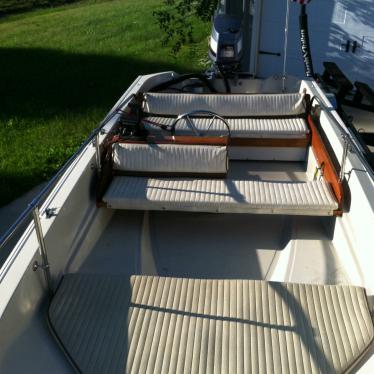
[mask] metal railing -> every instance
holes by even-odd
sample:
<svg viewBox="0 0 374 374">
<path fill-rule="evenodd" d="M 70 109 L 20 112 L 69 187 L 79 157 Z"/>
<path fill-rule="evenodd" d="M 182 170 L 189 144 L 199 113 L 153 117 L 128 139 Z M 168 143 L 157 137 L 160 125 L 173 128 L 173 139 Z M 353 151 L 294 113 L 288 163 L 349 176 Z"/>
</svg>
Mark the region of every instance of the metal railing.
<svg viewBox="0 0 374 374">
<path fill-rule="evenodd" d="M 29 203 L 27 207 L 21 214 L 13 224 L 5 233 L 0 239 L 0 250 L 11 240 L 17 231 L 20 226 L 30 215 L 34 210 L 39 208 L 45 197 L 49 194 L 60 178 L 66 171 L 77 157 L 81 154 L 88 144 L 92 142 L 96 135 L 100 130 L 101 126 L 95 130 L 79 148 L 65 163 L 62 167 L 49 181 L 33 200 Z"/>
<path fill-rule="evenodd" d="M 116 106 L 111 109 L 111 110 L 100 124 L 81 145 L 77 150 L 65 163 L 49 181 L 45 186 L 30 203 L 8 230 L 0 238 L 0 250 L 5 247 L 14 236 L 17 231 L 20 227 L 36 208 L 39 209 L 40 205 L 55 186 L 62 176 L 77 158 L 90 143 L 93 143 L 98 151 L 98 136 L 102 130 L 116 115 L 120 113 L 120 109 L 130 101 L 134 96 L 128 96 L 118 102 Z"/>
<path fill-rule="evenodd" d="M 346 160 L 348 156 L 348 152 L 354 152 L 357 156 L 365 168 L 365 170 L 372 180 L 374 180 L 374 172 L 370 164 L 363 154 L 363 150 L 355 136 L 346 125 L 341 123 L 333 116 L 331 112 L 332 108 L 325 105 L 322 101 L 318 96 L 314 96 L 312 100 L 317 102 L 328 118 L 332 120 L 334 124 L 340 132 L 341 136 L 343 140 L 343 153 L 342 157 L 341 174 L 341 179 L 345 172 L 344 167 L 345 169 Z"/>
<path fill-rule="evenodd" d="M 20 228 L 24 228 L 25 224 L 29 224 L 29 219 L 33 222 L 38 241 L 39 246 L 41 253 L 41 263 L 35 261 L 33 265 L 33 270 L 35 271 L 39 269 L 43 270 L 44 275 L 49 294 L 53 294 L 53 288 L 51 278 L 50 265 L 48 261 L 47 250 L 44 241 L 44 237 L 40 220 L 40 213 L 39 208 L 56 185 L 62 176 L 83 151 L 96 137 L 100 132 L 103 126 L 102 125 L 95 129 L 87 139 L 69 159 L 65 163 L 62 167 L 50 180 L 34 199 L 29 203 L 27 207 L 0 239 L 0 251 L 6 250 L 4 249 L 19 232 Z M 2 261 L 6 261 L 11 252 L 10 250 Z M 0 268 L 2 267 L 3 263 L 0 263 Z"/>
</svg>

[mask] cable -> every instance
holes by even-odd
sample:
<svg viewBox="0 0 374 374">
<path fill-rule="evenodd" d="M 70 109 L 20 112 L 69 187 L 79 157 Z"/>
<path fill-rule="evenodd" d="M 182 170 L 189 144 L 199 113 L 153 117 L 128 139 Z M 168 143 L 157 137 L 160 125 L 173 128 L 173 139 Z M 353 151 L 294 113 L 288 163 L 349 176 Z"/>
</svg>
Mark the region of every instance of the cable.
<svg viewBox="0 0 374 374">
<path fill-rule="evenodd" d="M 49 312 L 52 300 L 53 299 L 50 299 L 48 304 L 47 319 L 47 324 L 52 336 L 56 341 L 57 344 L 63 353 L 74 371 L 78 374 L 82 374 L 82 370 L 79 367 L 77 363 L 68 351 L 64 344 L 63 343 L 54 327 L 52 321 L 51 321 Z M 56 289 L 55 293 L 57 292 L 62 282 L 64 277 L 61 277 L 61 279 Z"/>
<path fill-rule="evenodd" d="M 283 72 L 282 81 L 282 89 L 284 93 L 286 89 L 286 81 L 287 59 L 288 39 L 289 22 L 290 12 L 290 7 L 289 0 L 285 0 L 287 1 L 286 15 L 285 28 L 285 32 L 284 51 Z"/>
<path fill-rule="evenodd" d="M 302 55 L 304 63 L 306 77 L 314 77 L 314 73 L 313 64 L 310 47 L 309 33 L 308 28 L 308 17 L 306 13 L 306 5 L 301 5 L 301 10 L 299 19 L 300 29 L 300 35 Z"/>
<path fill-rule="evenodd" d="M 173 85 L 184 81 L 193 78 L 199 79 L 201 81 L 207 86 L 211 93 L 217 93 L 217 91 L 213 86 L 206 76 L 202 74 L 191 73 L 189 74 L 185 74 L 178 77 L 157 85 L 153 87 L 148 91 L 151 92 L 156 92 L 161 91 Z"/>
<path fill-rule="evenodd" d="M 224 80 L 226 91 L 226 93 L 231 93 L 231 89 L 229 83 L 229 82 L 225 73 L 223 69 L 222 70 L 222 66 L 221 64 L 217 64 L 217 67 L 222 76 Z"/>
<path fill-rule="evenodd" d="M 171 132 L 171 130 L 170 126 L 160 123 L 150 120 L 146 118 L 143 118 L 141 121 L 157 127 L 161 128 L 163 130 Z"/>
</svg>

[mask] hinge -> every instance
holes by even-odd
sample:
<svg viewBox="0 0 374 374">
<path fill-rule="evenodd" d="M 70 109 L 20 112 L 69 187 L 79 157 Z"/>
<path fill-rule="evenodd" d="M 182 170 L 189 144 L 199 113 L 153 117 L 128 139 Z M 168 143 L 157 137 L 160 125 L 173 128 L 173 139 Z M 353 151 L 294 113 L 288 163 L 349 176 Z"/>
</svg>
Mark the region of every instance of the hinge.
<svg viewBox="0 0 374 374">
<path fill-rule="evenodd" d="M 49 264 L 44 264 L 46 265 L 41 264 L 37 261 L 35 261 L 32 266 L 32 268 L 34 272 L 38 270 L 39 269 L 45 270 L 49 269 Z"/>
</svg>

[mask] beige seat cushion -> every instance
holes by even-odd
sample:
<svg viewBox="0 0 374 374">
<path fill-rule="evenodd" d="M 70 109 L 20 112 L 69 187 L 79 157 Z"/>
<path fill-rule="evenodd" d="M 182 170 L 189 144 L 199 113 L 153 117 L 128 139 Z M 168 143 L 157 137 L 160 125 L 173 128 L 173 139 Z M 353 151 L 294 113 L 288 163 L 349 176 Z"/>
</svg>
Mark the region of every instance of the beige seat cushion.
<svg viewBox="0 0 374 374">
<path fill-rule="evenodd" d="M 317 215 L 333 215 L 338 206 L 329 186 L 325 181 L 299 182 L 270 182 L 247 180 L 215 179 L 169 178 L 156 178 L 115 176 L 102 199 L 109 208 L 118 209 L 186 211 L 221 213 L 249 213 L 272 214 Z"/>
<path fill-rule="evenodd" d="M 206 110 L 215 112 L 222 116 L 281 116 L 300 115 L 305 113 L 305 108 L 302 94 L 298 93 L 280 94 L 202 94 L 148 93 L 145 94 L 144 111 L 149 113 L 169 115 L 175 115 L 197 110 Z"/>
<path fill-rule="evenodd" d="M 63 344 L 83 373 L 135 373 L 213 373 L 230 374 L 338 373 L 342 373 L 353 366 L 373 340 L 374 332 L 364 289 L 351 286 L 323 286 L 244 280 L 209 280 L 138 276 L 127 277 L 119 276 L 70 274 L 65 276 L 51 304 L 49 312 L 50 320 Z"/>
<path fill-rule="evenodd" d="M 226 118 L 230 127 L 231 137 L 248 138 L 285 138 L 289 139 L 298 138 L 305 138 L 309 132 L 306 122 L 303 118 Z M 226 128 L 221 120 L 215 120 L 211 123 L 211 118 L 193 118 L 193 122 L 197 129 L 203 133 L 209 134 L 210 136 L 223 135 L 227 134 Z M 147 121 L 148 119 L 152 123 L 161 124 L 167 126 L 171 126 L 176 118 L 157 116 L 159 117 L 152 116 L 144 119 L 144 126 L 152 133 L 162 132 L 161 128 Z M 192 131 L 184 120 L 178 122 L 175 130 L 177 135 L 193 135 Z"/>
<path fill-rule="evenodd" d="M 181 174 L 185 173 L 198 174 L 226 174 L 228 169 L 228 155 L 226 146 L 200 145 L 162 144 L 143 144 L 121 143 L 115 143 L 112 150 L 113 162 L 113 167 L 115 170 L 132 172 L 141 172 L 145 173 L 150 172 L 155 173 L 160 172 Z"/>
</svg>

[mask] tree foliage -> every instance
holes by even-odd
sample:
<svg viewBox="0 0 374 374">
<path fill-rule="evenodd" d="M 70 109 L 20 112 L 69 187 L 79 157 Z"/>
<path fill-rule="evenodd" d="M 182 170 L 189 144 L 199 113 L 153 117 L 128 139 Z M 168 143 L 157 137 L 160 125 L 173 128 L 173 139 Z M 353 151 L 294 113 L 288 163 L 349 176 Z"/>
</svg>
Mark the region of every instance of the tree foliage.
<svg viewBox="0 0 374 374">
<path fill-rule="evenodd" d="M 173 54 L 177 54 L 183 45 L 193 41 L 193 32 L 194 28 L 193 24 L 193 20 L 197 18 L 203 21 L 209 21 L 218 4 L 218 0 L 163 0 L 164 9 L 153 12 L 158 24 L 164 35 L 162 39 L 162 45 L 170 45 Z"/>
</svg>

